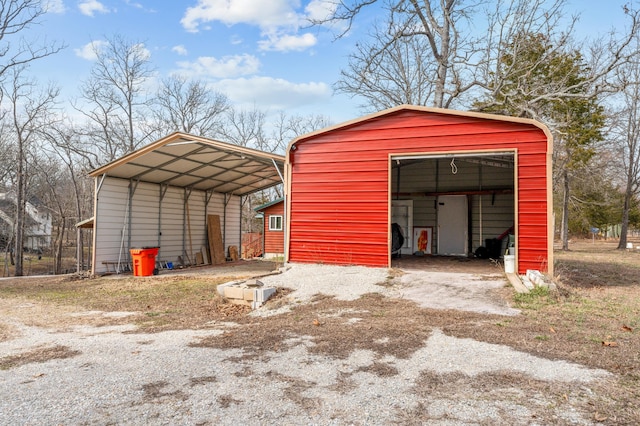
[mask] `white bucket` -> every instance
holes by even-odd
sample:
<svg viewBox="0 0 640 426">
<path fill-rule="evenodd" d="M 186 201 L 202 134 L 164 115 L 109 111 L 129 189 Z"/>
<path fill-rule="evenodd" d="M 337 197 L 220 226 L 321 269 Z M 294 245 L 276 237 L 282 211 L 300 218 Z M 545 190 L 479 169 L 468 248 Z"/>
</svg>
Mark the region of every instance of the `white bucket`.
<svg viewBox="0 0 640 426">
<path fill-rule="evenodd" d="M 633 249 L 633 243 L 627 243 L 626 246 L 627 249 Z"/>
<path fill-rule="evenodd" d="M 505 255 L 504 257 L 504 261 L 505 273 L 515 273 L 515 255 Z"/>
</svg>

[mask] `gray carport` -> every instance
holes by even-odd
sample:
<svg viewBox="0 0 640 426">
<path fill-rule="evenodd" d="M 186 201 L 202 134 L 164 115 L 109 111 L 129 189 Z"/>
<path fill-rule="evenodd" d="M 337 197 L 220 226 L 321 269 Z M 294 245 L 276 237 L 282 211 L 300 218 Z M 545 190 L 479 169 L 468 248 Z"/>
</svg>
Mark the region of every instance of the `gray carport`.
<svg viewBox="0 0 640 426">
<path fill-rule="evenodd" d="M 193 135 L 176 132 L 95 170 L 89 174 L 95 179 L 93 262 L 92 273 L 106 272 L 114 263 L 116 272 L 120 272 L 129 259 L 129 249 L 133 247 L 160 246 L 158 259 L 175 262 L 179 256 L 192 260 L 194 250 L 207 246 L 207 216 L 218 214 L 225 253 L 231 245 L 241 246 L 241 233 L 242 205 L 249 194 L 281 184 L 284 157 Z"/>
</svg>

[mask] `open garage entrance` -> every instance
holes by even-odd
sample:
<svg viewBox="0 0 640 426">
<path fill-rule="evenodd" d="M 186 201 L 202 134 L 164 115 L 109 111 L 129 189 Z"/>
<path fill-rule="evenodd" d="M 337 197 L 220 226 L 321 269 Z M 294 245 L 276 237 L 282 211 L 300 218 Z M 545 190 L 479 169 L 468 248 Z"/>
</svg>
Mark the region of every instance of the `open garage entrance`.
<svg viewBox="0 0 640 426">
<path fill-rule="evenodd" d="M 500 259 L 511 245 L 515 255 L 517 215 L 515 151 L 506 150 L 495 152 L 434 153 L 390 156 L 390 222 L 399 226 L 391 225 L 390 232 L 395 228 L 402 230 L 404 240 L 402 248 L 392 247 L 393 258 L 392 263 L 406 265 L 410 263 L 416 265 L 428 263 L 436 264 L 435 257 L 444 256 L 463 258 Z M 392 243 L 397 239 L 390 235 Z"/>
</svg>

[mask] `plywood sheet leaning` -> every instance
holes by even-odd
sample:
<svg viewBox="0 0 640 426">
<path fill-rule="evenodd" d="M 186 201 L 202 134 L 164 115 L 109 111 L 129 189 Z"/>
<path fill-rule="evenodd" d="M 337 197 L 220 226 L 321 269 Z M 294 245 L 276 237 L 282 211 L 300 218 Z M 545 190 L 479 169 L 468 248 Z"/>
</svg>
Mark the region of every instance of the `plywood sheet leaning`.
<svg viewBox="0 0 640 426">
<path fill-rule="evenodd" d="M 215 265 L 225 263 L 225 257 L 220 224 L 220 219 L 219 215 L 207 215 L 207 228 L 210 251 L 211 251 L 211 263 Z"/>
<path fill-rule="evenodd" d="M 208 256 L 209 258 L 208 250 L 206 246 L 202 246 L 201 249 L 201 253 L 203 257 L 203 263 L 205 264 L 209 264 Z"/>
</svg>

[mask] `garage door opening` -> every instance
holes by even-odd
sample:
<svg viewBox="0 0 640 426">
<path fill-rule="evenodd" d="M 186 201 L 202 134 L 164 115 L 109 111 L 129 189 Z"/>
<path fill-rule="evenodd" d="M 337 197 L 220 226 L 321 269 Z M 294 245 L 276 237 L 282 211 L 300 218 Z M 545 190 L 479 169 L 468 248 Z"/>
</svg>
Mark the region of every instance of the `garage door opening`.
<svg viewBox="0 0 640 426">
<path fill-rule="evenodd" d="M 390 222 L 399 223 L 404 235 L 404 245 L 398 256 L 394 256 L 393 262 L 398 263 L 400 258 L 405 263 L 412 260 L 427 263 L 443 256 L 467 259 L 475 257 L 501 259 L 510 246 L 515 255 L 517 204 L 515 151 L 498 152 L 456 153 L 415 155 L 392 155 L 390 163 Z"/>
</svg>

